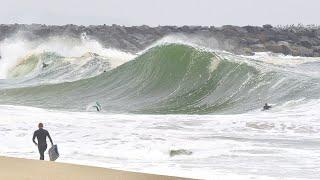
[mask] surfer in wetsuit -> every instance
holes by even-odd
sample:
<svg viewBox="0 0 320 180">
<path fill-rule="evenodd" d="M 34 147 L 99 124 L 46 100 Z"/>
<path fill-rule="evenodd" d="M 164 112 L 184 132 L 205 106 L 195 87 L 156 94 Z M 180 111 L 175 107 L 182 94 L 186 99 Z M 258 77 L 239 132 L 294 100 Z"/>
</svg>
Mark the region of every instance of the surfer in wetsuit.
<svg viewBox="0 0 320 180">
<path fill-rule="evenodd" d="M 42 68 L 45 68 L 49 65 L 43 62 L 42 64 Z"/>
<path fill-rule="evenodd" d="M 94 107 L 95 107 L 98 112 L 100 112 L 102 108 L 99 102 L 96 102 L 95 105 L 91 106 Z"/>
<path fill-rule="evenodd" d="M 271 106 L 266 103 L 265 102 L 265 106 L 264 104 L 263 110 L 268 110 L 273 106 Z"/>
<path fill-rule="evenodd" d="M 46 137 L 48 137 L 50 141 L 52 146 L 53 146 L 53 142 L 48 131 L 44 129 L 43 128 L 43 124 L 41 123 L 39 123 L 38 126 L 39 129 L 34 132 L 33 139 L 34 144 L 38 146 L 38 148 L 40 156 L 40 160 L 44 160 L 44 152 L 46 151 L 47 147 Z M 35 138 L 37 138 L 37 142 L 36 143 Z"/>
</svg>

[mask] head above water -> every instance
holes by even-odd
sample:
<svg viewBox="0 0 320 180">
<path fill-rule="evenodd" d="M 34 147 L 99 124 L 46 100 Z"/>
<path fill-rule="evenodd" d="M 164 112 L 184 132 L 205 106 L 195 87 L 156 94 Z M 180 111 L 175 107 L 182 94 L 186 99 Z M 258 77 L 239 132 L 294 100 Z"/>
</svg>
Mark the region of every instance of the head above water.
<svg viewBox="0 0 320 180">
<path fill-rule="evenodd" d="M 37 127 L 42 129 L 43 127 L 43 123 L 39 123 L 38 125 L 39 126 Z"/>
</svg>

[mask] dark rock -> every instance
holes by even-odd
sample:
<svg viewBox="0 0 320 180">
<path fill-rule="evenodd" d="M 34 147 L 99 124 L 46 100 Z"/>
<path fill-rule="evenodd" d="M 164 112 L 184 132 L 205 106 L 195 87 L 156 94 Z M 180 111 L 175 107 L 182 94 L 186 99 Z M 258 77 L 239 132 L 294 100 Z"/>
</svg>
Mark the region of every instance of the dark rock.
<svg viewBox="0 0 320 180">
<path fill-rule="evenodd" d="M 307 48 L 311 48 L 312 46 L 312 44 L 310 42 L 306 41 L 301 41 L 297 43 L 299 44 L 297 45 L 299 45 L 303 46 Z"/>
<path fill-rule="evenodd" d="M 283 43 L 281 43 L 279 44 L 272 41 L 273 42 L 269 42 L 265 44 L 266 49 L 269 51 L 276 53 L 282 53 L 286 55 L 290 54 L 291 51 L 289 47 Z"/>
<path fill-rule="evenodd" d="M 251 48 L 245 48 L 241 49 L 241 54 L 247 55 L 250 56 L 254 55 L 254 53 Z"/>
<path fill-rule="evenodd" d="M 273 26 L 269 24 L 266 24 L 262 26 L 264 27 L 262 28 L 269 29 L 273 28 Z"/>
<path fill-rule="evenodd" d="M 312 48 L 313 50 L 313 56 L 316 57 L 320 57 L 319 55 L 320 53 L 320 46 L 316 46 Z"/>
<path fill-rule="evenodd" d="M 255 45 L 251 45 L 250 48 L 250 50 L 251 48 L 253 52 L 263 52 L 267 51 L 266 47 L 262 44 L 253 44 Z"/>
<path fill-rule="evenodd" d="M 183 149 L 179 149 L 177 150 L 170 150 L 169 153 L 170 157 L 176 156 L 179 155 L 192 155 L 193 154 L 192 151 L 190 151 Z"/>
<path fill-rule="evenodd" d="M 301 56 L 312 57 L 313 55 L 313 49 L 309 49 L 305 47 L 301 46 L 294 45 L 296 46 L 291 46 L 291 52 L 290 54 L 294 56 Z"/>
</svg>

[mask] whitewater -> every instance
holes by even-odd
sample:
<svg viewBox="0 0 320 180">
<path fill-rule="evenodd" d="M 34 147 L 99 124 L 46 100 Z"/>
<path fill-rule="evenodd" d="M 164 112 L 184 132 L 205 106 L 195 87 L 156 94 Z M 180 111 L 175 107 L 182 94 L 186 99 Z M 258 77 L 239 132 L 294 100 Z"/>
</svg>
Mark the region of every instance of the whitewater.
<svg viewBox="0 0 320 180">
<path fill-rule="evenodd" d="M 253 56 L 243 56 L 209 48 L 198 42 L 192 42 L 180 37 L 167 37 L 136 54 L 105 48 L 98 42 L 83 35 L 76 40 L 69 37 L 53 37 L 45 41 L 31 41 L 18 37 L 12 37 L 0 42 L 0 134 L 1 140 L 0 155 L 37 159 L 38 153 L 31 140 L 33 132 L 39 122 L 43 122 L 60 149 L 60 161 L 126 170 L 204 179 L 320 179 L 320 114 L 319 110 L 320 96 L 320 58 L 296 57 L 270 53 L 257 53 Z M 102 105 L 102 112 L 96 112 L 92 106 L 96 101 Z M 265 103 L 269 103 L 274 107 L 269 111 L 260 111 Z"/>
</svg>

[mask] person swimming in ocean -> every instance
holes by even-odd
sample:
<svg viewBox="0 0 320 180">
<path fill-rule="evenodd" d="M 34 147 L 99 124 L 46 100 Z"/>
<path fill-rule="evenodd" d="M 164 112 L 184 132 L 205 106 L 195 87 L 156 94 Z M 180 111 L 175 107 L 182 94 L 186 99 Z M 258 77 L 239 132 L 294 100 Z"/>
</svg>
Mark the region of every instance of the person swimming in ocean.
<svg viewBox="0 0 320 180">
<path fill-rule="evenodd" d="M 268 110 L 273 106 L 271 106 L 266 103 L 265 104 L 263 107 L 263 110 Z"/>
<path fill-rule="evenodd" d="M 99 102 L 96 102 L 95 105 L 91 106 L 94 107 L 95 107 L 98 112 L 100 112 L 102 108 Z"/>
<path fill-rule="evenodd" d="M 40 156 L 40 160 L 44 160 L 44 152 L 45 152 L 47 148 L 47 144 L 46 139 L 48 137 L 50 141 L 52 146 L 53 146 L 53 142 L 51 137 L 48 131 L 44 129 L 43 128 L 43 123 L 39 123 L 38 126 L 39 129 L 34 132 L 32 140 L 35 145 L 39 147 L 38 148 Z M 37 138 L 37 142 L 36 143 L 35 138 Z"/>
<path fill-rule="evenodd" d="M 48 65 L 49 67 L 49 65 L 43 62 L 42 64 L 42 68 L 46 68 Z"/>
</svg>

